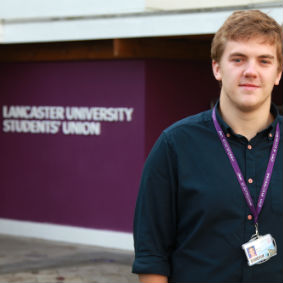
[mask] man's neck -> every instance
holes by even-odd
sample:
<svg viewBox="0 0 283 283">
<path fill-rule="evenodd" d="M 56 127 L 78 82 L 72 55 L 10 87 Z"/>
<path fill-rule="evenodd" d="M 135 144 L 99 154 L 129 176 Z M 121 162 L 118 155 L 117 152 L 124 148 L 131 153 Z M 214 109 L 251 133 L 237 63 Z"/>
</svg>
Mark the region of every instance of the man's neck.
<svg viewBox="0 0 283 283">
<path fill-rule="evenodd" d="M 231 105 L 224 102 L 220 99 L 220 113 L 223 119 L 233 130 L 237 134 L 244 136 L 249 140 L 256 136 L 257 133 L 263 130 L 269 126 L 273 122 L 274 118 L 270 112 L 270 103 L 267 104 L 253 111 L 242 111 L 234 107 L 230 107 Z"/>
</svg>

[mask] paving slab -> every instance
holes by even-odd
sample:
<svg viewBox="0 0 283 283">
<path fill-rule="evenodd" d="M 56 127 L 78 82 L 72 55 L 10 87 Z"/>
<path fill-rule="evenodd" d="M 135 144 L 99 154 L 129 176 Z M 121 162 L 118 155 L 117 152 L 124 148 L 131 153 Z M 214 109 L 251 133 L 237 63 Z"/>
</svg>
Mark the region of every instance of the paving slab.
<svg viewBox="0 0 283 283">
<path fill-rule="evenodd" d="M 134 254 L 128 251 L 91 246 L 81 245 L 50 241 L 28 238 L 0 235 L 0 283 L 8 283 L 13 282 L 22 283 L 26 282 L 33 283 L 71 282 L 82 283 L 86 282 L 91 283 L 138 283 L 138 277 L 130 272 Z"/>
</svg>

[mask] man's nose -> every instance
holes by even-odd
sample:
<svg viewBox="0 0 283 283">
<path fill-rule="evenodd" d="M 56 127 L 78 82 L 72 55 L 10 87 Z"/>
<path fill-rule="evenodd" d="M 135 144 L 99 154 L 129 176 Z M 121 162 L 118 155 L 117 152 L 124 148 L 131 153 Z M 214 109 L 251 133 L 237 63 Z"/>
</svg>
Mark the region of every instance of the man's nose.
<svg viewBox="0 0 283 283">
<path fill-rule="evenodd" d="M 249 77 L 256 77 L 257 75 L 257 69 L 256 62 L 252 61 L 248 61 L 246 64 L 244 72 L 244 76 Z"/>
</svg>

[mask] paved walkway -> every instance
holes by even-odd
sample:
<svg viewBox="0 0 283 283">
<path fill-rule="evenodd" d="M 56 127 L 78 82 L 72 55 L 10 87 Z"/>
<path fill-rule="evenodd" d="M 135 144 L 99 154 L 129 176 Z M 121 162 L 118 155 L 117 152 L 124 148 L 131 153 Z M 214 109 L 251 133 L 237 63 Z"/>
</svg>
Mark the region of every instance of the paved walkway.
<svg viewBox="0 0 283 283">
<path fill-rule="evenodd" d="M 27 238 L 6 236 L 0 235 L 0 283 L 8 283 L 12 282 L 21 283 L 25 282 L 32 283 L 38 282 L 45 283 L 62 282 L 69 283 L 74 282 L 79 283 L 83 282 L 94 283 L 138 283 L 137 276 L 131 273 L 131 266 L 133 259 L 133 253 L 120 250 L 102 248 L 98 247 L 61 243 Z"/>
</svg>

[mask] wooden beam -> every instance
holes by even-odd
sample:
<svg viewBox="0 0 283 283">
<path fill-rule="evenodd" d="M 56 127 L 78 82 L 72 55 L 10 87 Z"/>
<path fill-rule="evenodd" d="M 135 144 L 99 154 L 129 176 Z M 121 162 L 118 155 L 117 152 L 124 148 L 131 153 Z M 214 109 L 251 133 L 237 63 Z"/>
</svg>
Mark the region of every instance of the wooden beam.
<svg viewBox="0 0 283 283">
<path fill-rule="evenodd" d="M 69 60 L 67 61 L 81 60 L 104 59 L 108 59 L 113 57 L 113 40 L 98 40 L 96 41 L 63 42 L 47 43 L 25 44 L 14 44 L 0 45 L 0 61 L 2 62 L 45 61 L 62 61 Z"/>
<path fill-rule="evenodd" d="M 88 41 L 64 42 L 45 43 L 23 44 L 14 44 L 0 45 L 0 62 L 23 62 L 46 61 L 65 61 L 88 60 L 123 59 L 146 59 L 150 58 L 163 59 L 178 59 L 205 60 L 209 59 L 210 53 L 210 47 L 211 35 L 202 36 L 174 37 L 133 38 L 125 39 L 102 40 Z"/>
<path fill-rule="evenodd" d="M 147 58 L 170 59 L 182 59 L 201 60 L 210 58 L 210 47 L 211 37 L 200 38 L 196 37 L 192 38 L 187 37 L 167 38 L 148 38 L 126 39 L 114 39 L 114 58 L 123 58 L 127 59 L 136 58 Z"/>
</svg>

